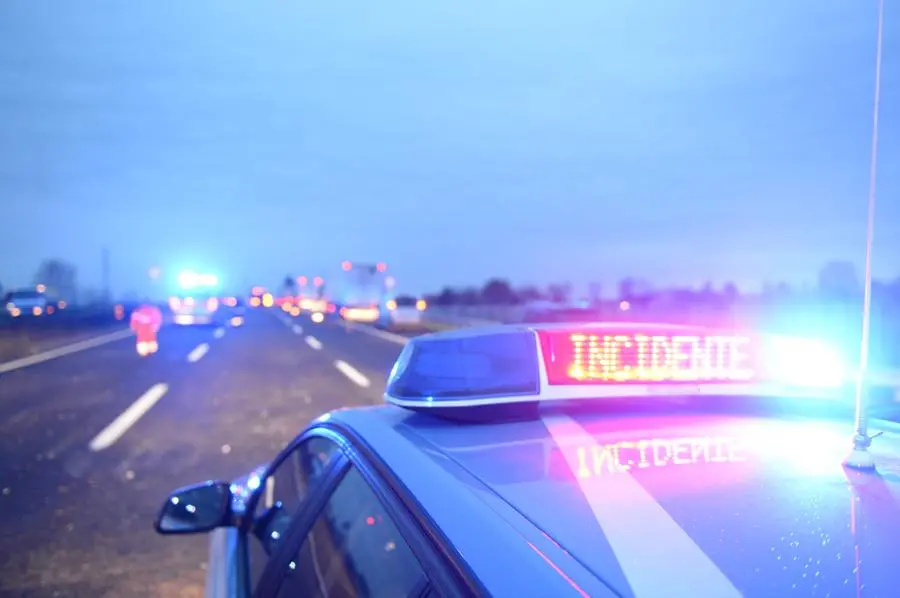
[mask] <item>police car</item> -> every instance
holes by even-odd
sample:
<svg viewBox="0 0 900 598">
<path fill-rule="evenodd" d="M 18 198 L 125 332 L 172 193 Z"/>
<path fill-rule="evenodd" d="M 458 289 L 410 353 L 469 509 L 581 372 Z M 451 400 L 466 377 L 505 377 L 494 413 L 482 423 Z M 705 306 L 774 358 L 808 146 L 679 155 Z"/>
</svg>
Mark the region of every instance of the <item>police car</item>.
<svg viewBox="0 0 900 598">
<path fill-rule="evenodd" d="M 187 326 L 200 326 L 221 324 L 226 316 L 226 310 L 220 309 L 221 305 L 217 297 L 208 293 L 193 293 L 174 296 L 169 299 L 169 305 L 172 312 L 173 321 L 176 325 Z"/>
<path fill-rule="evenodd" d="M 883 420 L 870 421 L 883 436 L 854 454 L 854 467 L 843 466 L 853 432 L 854 372 L 837 350 L 810 340 L 670 326 L 601 324 L 593 325 L 509 326 L 440 333 L 410 340 L 390 372 L 383 406 L 340 410 L 319 417 L 273 461 L 235 482 L 209 482 L 175 491 L 161 509 L 155 528 L 166 535 L 211 532 L 207 596 L 498 596 L 502 597 L 609 596 L 724 598 L 735 596 L 897 596 L 900 546 L 900 433 Z"/>
</svg>

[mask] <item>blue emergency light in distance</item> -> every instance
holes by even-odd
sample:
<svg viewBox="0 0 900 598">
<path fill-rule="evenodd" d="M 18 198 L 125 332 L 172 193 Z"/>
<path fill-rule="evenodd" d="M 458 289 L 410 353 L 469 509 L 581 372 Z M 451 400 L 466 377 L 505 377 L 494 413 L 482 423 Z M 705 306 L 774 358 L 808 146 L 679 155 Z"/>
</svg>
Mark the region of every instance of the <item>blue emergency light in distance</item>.
<svg viewBox="0 0 900 598">
<path fill-rule="evenodd" d="M 185 270 L 179 274 L 178 280 L 179 286 L 185 290 L 199 288 L 209 288 L 217 286 L 219 282 L 218 278 L 215 274 L 203 273 L 198 273 L 191 270 Z"/>
<path fill-rule="evenodd" d="M 763 396 L 841 399 L 852 381 L 841 354 L 826 344 L 810 339 L 672 325 L 611 323 L 575 325 L 513 325 L 433 334 L 413 339 L 404 348 L 389 377 L 384 400 L 414 410 L 435 413 L 503 405 L 519 405 L 549 401 L 662 396 Z"/>
</svg>

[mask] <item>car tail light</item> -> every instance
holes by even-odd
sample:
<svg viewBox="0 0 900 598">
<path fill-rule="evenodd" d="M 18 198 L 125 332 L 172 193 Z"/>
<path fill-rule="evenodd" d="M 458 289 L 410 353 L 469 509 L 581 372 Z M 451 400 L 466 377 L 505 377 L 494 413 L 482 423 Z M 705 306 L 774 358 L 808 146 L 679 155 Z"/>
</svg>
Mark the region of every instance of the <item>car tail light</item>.
<svg viewBox="0 0 900 598">
<path fill-rule="evenodd" d="M 217 309 L 218 305 L 218 300 L 215 298 L 209 298 L 206 303 L 206 306 L 209 311 L 214 311 Z"/>
</svg>

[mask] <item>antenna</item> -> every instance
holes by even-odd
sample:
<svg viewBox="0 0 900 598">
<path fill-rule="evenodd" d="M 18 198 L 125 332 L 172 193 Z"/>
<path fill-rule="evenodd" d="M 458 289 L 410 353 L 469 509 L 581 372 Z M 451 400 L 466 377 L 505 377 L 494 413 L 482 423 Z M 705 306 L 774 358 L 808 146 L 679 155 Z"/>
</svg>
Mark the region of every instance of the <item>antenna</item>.
<svg viewBox="0 0 900 598">
<path fill-rule="evenodd" d="M 868 434 L 868 394 L 865 380 L 868 372 L 872 278 L 871 271 L 876 201 L 876 189 L 878 146 L 879 109 L 880 103 L 884 13 L 884 0 L 878 0 L 878 9 L 873 117 L 873 129 L 871 147 L 868 200 L 866 251 L 860 366 L 856 383 L 856 406 L 855 429 L 852 450 L 843 464 L 848 467 L 863 470 L 875 470 L 874 460 L 868 450 L 874 437 Z"/>
</svg>

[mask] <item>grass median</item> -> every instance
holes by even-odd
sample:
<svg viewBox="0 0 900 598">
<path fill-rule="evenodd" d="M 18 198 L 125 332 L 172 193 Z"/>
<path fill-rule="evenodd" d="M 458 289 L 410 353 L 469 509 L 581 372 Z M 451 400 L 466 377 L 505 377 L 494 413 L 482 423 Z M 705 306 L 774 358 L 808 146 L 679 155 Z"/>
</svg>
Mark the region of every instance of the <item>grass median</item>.
<svg viewBox="0 0 900 598">
<path fill-rule="evenodd" d="M 12 321 L 8 318 L 0 324 L 0 364 L 41 353 L 127 327 L 127 323 L 116 319 L 112 314 L 88 313 L 55 318 L 56 314 L 43 318 L 31 318 L 27 321 Z"/>
</svg>

